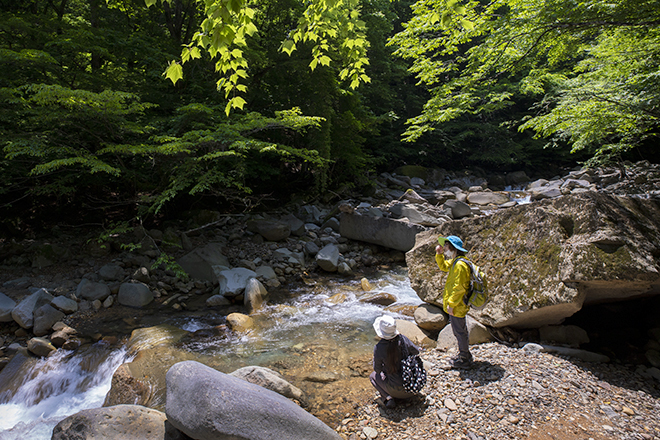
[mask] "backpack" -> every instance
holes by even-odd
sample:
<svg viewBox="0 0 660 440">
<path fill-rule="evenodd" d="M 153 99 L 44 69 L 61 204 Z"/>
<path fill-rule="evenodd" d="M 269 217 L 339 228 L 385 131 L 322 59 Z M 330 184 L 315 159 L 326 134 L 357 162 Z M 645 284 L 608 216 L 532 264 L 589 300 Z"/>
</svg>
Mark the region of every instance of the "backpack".
<svg viewBox="0 0 660 440">
<path fill-rule="evenodd" d="M 423 365 L 423 362 L 419 355 L 408 355 L 407 350 L 401 362 L 401 371 L 403 382 L 403 388 L 410 393 L 419 393 L 425 386 L 427 379 L 427 375 Z"/>
<path fill-rule="evenodd" d="M 482 270 L 478 266 L 468 259 L 461 257 L 457 257 L 454 261 L 452 267 L 459 260 L 467 264 L 470 269 L 470 285 L 468 291 L 466 304 L 471 308 L 478 310 L 484 307 L 487 303 L 489 298 L 488 295 L 488 284 L 486 276 Z"/>
</svg>

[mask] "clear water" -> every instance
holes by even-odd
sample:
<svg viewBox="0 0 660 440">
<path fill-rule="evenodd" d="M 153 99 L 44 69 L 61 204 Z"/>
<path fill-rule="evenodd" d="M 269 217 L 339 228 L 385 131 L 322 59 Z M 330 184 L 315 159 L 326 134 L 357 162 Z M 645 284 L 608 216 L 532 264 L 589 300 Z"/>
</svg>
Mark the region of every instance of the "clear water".
<svg viewBox="0 0 660 440">
<path fill-rule="evenodd" d="M 280 360 L 291 359 L 292 353 L 310 347 L 321 347 L 335 360 L 347 362 L 356 355 L 369 355 L 373 348 L 375 334 L 372 327 L 374 319 L 384 313 L 400 319 L 412 319 L 396 313 L 384 312 L 385 307 L 359 301 L 367 293 L 362 291 L 359 280 L 325 279 L 291 292 L 290 298 L 275 304 L 267 304 L 259 313 L 252 316 L 256 323 L 256 330 L 248 335 L 240 336 L 198 338 L 183 344 L 182 349 L 207 360 L 212 358 L 219 363 L 213 366 L 226 373 L 247 365 L 269 366 Z M 56 355 L 35 363 L 13 382 L 9 390 L 0 394 L 0 440 L 21 439 L 50 439 L 53 427 L 61 420 L 84 409 L 101 407 L 110 388 L 113 373 L 122 363 L 131 362 L 134 351 L 127 348 L 111 349 L 99 343 L 75 353 L 60 350 Z M 416 305 L 422 303 L 411 287 L 405 269 L 399 269 L 380 274 L 369 280 L 374 288 L 372 292 L 390 293 L 397 298 L 395 305 Z M 214 327 L 222 317 L 218 311 L 201 316 L 176 315 L 165 323 L 190 333 Z M 345 294 L 345 301 L 336 304 L 327 300 L 337 294 Z M 146 346 L 149 341 L 139 341 Z"/>
</svg>

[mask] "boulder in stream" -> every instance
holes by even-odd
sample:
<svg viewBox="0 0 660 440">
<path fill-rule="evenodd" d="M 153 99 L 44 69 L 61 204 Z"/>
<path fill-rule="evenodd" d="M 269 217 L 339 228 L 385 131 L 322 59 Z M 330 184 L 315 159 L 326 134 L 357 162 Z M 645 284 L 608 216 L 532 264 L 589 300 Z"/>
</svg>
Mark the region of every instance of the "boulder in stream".
<svg viewBox="0 0 660 440">
<path fill-rule="evenodd" d="M 90 440 L 101 439 L 130 440 L 136 439 L 147 440 L 175 440 L 184 438 L 177 430 L 167 423 L 165 414 L 156 410 L 136 405 L 119 405 L 110 407 L 95 408 L 81 411 L 62 420 L 53 428 L 52 440 Z"/>
<path fill-rule="evenodd" d="M 222 438 L 261 440 L 337 440 L 341 438 L 335 431 L 288 399 L 272 391 L 218 371 L 194 361 L 176 363 L 166 374 L 167 390 L 166 412 L 168 421 L 178 429 L 190 437 L 201 440 L 208 440 Z"/>
</svg>

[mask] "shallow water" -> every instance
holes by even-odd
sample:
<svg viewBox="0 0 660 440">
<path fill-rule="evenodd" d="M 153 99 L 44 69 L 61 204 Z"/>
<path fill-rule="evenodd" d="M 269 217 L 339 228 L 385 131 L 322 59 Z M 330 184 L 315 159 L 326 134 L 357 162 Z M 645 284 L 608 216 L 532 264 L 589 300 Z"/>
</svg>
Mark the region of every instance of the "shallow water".
<svg viewBox="0 0 660 440">
<path fill-rule="evenodd" d="M 364 375 L 369 368 L 375 337 L 372 325 L 375 318 L 383 314 L 385 307 L 359 301 L 364 294 L 359 280 L 327 277 L 315 281 L 291 291 L 286 297 L 274 301 L 252 316 L 257 328 L 248 335 L 239 336 L 229 333 L 205 336 L 203 331 L 217 326 L 225 318 L 220 310 L 202 313 L 180 313 L 161 320 L 156 314 L 139 322 L 140 327 L 159 324 L 177 331 L 150 333 L 139 341 L 133 340 L 131 348 L 122 343 L 117 349 L 98 343 L 75 353 L 60 350 L 56 355 L 34 363 L 30 368 L 11 378 L 11 383 L 4 392 L 0 391 L 0 439 L 50 439 L 53 427 L 62 419 L 81 410 L 102 406 L 114 372 L 122 363 L 130 362 L 137 350 L 163 343 L 169 337 L 176 341 L 176 350 L 226 373 L 247 365 L 259 365 L 278 370 L 288 380 L 303 390 L 308 396 L 307 409 L 328 423 L 336 422 L 351 404 L 350 396 L 370 386 Z M 396 305 L 416 305 L 422 303 L 410 286 L 405 267 L 368 276 L 374 292 L 387 292 L 397 297 Z M 154 394 L 161 395 L 150 405 L 163 411 L 165 391 L 161 382 Z M 336 304 L 328 300 L 336 294 L 345 294 L 345 301 Z M 329 382 L 308 379 L 321 373 L 332 378 Z M 397 313 L 386 312 L 396 318 L 412 319 Z M 1 374 L 8 377 L 9 370 Z M 172 363 L 179 361 L 172 356 Z"/>
</svg>

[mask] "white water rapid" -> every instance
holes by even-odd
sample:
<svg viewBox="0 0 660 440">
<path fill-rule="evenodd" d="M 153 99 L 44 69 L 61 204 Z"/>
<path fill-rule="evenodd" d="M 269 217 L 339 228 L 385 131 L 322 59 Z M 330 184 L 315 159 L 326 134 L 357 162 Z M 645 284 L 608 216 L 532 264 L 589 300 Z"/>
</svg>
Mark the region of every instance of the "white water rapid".
<svg viewBox="0 0 660 440">
<path fill-rule="evenodd" d="M 370 293 L 381 292 L 393 295 L 397 300 L 395 306 L 416 305 L 422 303 L 410 285 L 406 269 L 402 268 L 381 273 L 368 280 L 375 289 L 371 292 L 362 291 L 359 280 L 323 279 L 291 292 L 289 297 L 276 304 L 269 303 L 261 312 L 253 316 L 259 328 L 253 335 L 203 339 L 181 345 L 176 349 L 218 360 L 217 368 L 226 373 L 247 365 L 267 365 L 290 356 L 297 346 L 321 345 L 336 357 L 346 357 L 359 353 L 369 356 L 373 348 L 375 334 L 372 327 L 374 319 L 384 313 L 386 307 L 359 300 Z M 121 363 L 130 362 L 127 348 L 113 349 L 99 343 L 73 352 L 60 350 L 53 356 L 40 360 L 31 359 L 22 364 L 12 361 L 0 374 L 0 440 L 50 440 L 53 427 L 61 420 L 82 410 L 101 407 L 110 388 L 112 376 Z M 156 322 L 141 322 L 140 327 L 166 324 L 190 333 L 215 326 L 222 317 L 222 310 L 211 309 L 188 315 L 184 312 L 164 321 L 157 313 L 150 318 Z M 413 319 L 395 312 L 385 312 L 399 319 Z M 342 301 L 334 302 L 329 299 L 338 294 L 344 295 Z"/>
</svg>

